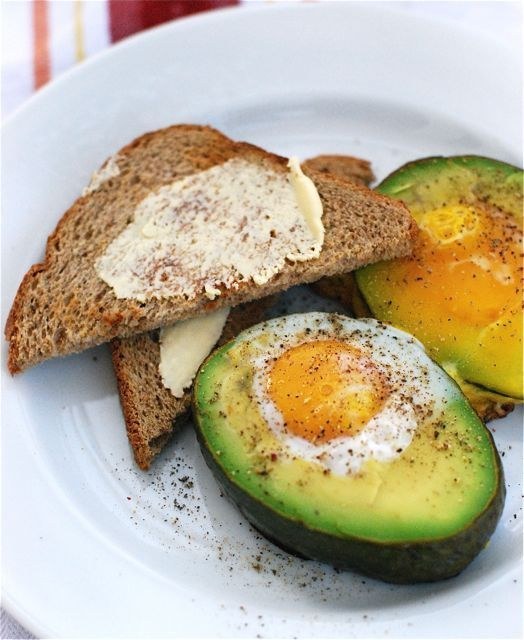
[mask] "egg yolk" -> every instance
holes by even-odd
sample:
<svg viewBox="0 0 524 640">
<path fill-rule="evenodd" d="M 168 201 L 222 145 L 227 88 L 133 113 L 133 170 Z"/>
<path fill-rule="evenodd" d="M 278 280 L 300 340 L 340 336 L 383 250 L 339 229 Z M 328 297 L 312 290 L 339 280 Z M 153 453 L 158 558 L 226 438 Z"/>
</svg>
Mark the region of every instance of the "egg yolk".
<svg viewBox="0 0 524 640">
<path fill-rule="evenodd" d="M 356 347 L 334 340 L 306 342 L 286 350 L 274 363 L 269 373 L 268 392 L 270 397 L 282 415 L 286 431 L 314 443 L 323 443 L 338 437 L 355 435 L 380 411 L 390 393 L 385 374 L 381 372 L 369 357 Z"/>
<path fill-rule="evenodd" d="M 419 308 L 431 309 L 427 324 L 438 323 L 443 314 L 475 326 L 485 326 L 499 319 L 514 305 L 515 293 L 520 287 L 521 254 L 519 250 L 520 234 L 516 220 L 504 212 L 459 204 L 439 208 L 420 216 L 415 215 L 420 231 L 412 257 L 403 260 L 396 289 L 402 298 L 402 306 L 409 315 Z"/>
<path fill-rule="evenodd" d="M 473 207 L 466 205 L 458 205 L 454 206 L 445 206 L 438 208 L 426 213 L 424 217 L 419 221 L 419 228 L 429 234 L 433 241 L 438 244 L 444 245 L 462 240 L 467 236 L 476 233 L 479 226 L 479 219 Z"/>
</svg>

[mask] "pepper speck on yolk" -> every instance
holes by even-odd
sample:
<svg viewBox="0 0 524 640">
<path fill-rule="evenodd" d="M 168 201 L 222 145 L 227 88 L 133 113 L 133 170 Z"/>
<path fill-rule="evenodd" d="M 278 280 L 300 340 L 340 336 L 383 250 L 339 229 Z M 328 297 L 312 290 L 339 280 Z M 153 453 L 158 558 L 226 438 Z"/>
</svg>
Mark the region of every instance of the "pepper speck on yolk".
<svg viewBox="0 0 524 640">
<path fill-rule="evenodd" d="M 390 392 L 384 374 L 380 372 L 370 358 L 358 349 L 334 340 L 307 342 L 289 349 L 278 358 L 271 368 L 268 386 L 269 395 L 284 419 L 285 427 L 288 432 L 314 443 L 323 443 L 337 437 L 354 435 L 368 423 L 371 418 L 381 410 Z"/>
</svg>

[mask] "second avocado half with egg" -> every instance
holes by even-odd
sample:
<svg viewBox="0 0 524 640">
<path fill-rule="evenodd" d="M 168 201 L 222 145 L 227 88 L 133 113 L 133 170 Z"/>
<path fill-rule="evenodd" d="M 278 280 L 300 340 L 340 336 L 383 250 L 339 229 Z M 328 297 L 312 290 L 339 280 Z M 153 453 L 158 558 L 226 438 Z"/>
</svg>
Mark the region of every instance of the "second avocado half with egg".
<svg viewBox="0 0 524 640">
<path fill-rule="evenodd" d="M 357 289 L 353 296 L 354 310 L 359 315 L 370 315 L 412 333 L 424 344 L 433 359 L 439 362 L 458 383 L 480 416 L 485 420 L 502 416 L 523 400 L 522 246 L 523 174 L 522 169 L 490 158 L 470 155 L 450 157 L 434 157 L 413 161 L 399 168 L 379 184 L 376 191 L 402 201 L 414 217 L 419 228 L 412 256 L 366 266 L 355 273 Z"/>
<path fill-rule="evenodd" d="M 408 334 L 372 319 L 356 320 L 339 314 L 311 313 L 286 316 L 256 325 L 213 353 L 203 364 L 195 380 L 193 406 L 198 438 L 205 458 L 222 488 L 256 529 L 287 550 L 307 558 L 329 563 L 340 569 L 352 569 L 382 580 L 399 583 L 431 581 L 454 576 L 464 569 L 486 545 L 500 517 L 505 493 L 501 463 L 491 436 L 452 379 L 428 357 L 422 345 Z"/>
</svg>

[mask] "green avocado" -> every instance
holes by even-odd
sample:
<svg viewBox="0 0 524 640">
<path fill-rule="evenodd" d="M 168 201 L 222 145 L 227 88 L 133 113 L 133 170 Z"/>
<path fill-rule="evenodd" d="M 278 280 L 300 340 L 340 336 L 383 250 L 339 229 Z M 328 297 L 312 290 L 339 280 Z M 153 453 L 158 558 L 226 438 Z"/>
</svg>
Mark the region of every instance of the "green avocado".
<svg viewBox="0 0 524 640">
<path fill-rule="evenodd" d="M 496 160 L 475 156 L 426 158 L 408 163 L 387 177 L 377 188 L 379 192 L 404 202 L 418 224 L 412 256 L 370 265 L 355 272 L 357 286 L 370 315 L 411 333 L 423 343 L 431 356 L 457 381 L 480 416 L 486 419 L 504 414 L 523 398 L 522 297 L 522 255 L 523 173 L 521 169 Z"/>
<path fill-rule="evenodd" d="M 311 313 L 286 316 L 258 324 L 214 352 L 201 366 L 194 384 L 193 409 L 197 434 L 204 458 L 224 491 L 256 529 L 283 548 L 301 556 L 398 584 L 433 581 L 454 576 L 464 569 L 486 545 L 500 517 L 505 495 L 502 466 L 491 436 L 452 379 L 428 357 L 422 345 L 410 335 L 372 319 L 358 320 L 337 314 Z"/>
</svg>

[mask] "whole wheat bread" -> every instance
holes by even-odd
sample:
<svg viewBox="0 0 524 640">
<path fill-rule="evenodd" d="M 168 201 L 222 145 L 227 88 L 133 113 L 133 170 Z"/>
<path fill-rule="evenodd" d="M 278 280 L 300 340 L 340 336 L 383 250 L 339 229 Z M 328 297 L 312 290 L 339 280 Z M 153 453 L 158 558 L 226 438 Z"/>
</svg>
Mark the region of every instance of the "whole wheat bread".
<svg viewBox="0 0 524 640">
<path fill-rule="evenodd" d="M 319 155 L 305 161 L 302 165 L 303 169 L 309 168 L 341 177 L 369 186 L 375 178 L 369 161 L 348 155 Z M 352 313 L 362 317 L 366 317 L 366 309 L 362 304 L 361 297 L 357 294 L 355 281 L 351 272 L 322 278 L 311 285 L 314 291 L 323 296 L 336 300 L 346 307 Z"/>
<path fill-rule="evenodd" d="M 301 166 L 304 171 L 311 170 L 340 177 L 356 183 L 368 186 L 372 183 L 375 178 L 369 161 L 356 157 L 344 155 L 318 155 L 303 162 Z"/>
<path fill-rule="evenodd" d="M 160 348 L 157 331 L 152 331 L 128 338 L 116 338 L 111 341 L 111 351 L 128 438 L 137 464 L 142 470 L 147 470 L 155 456 L 161 451 L 190 407 L 191 399 L 191 389 L 187 390 L 181 398 L 177 398 L 163 384 L 159 370 L 160 356 Z M 228 317 L 218 344 L 223 344 L 234 337 L 243 330 L 262 320 L 264 312 L 271 302 L 272 296 L 261 300 L 240 305 L 232 309 Z"/>
<path fill-rule="evenodd" d="M 165 446 L 179 423 L 187 414 L 191 399 L 191 390 L 187 391 L 182 398 L 175 398 L 169 390 L 164 386 L 159 372 L 160 352 L 158 341 L 158 332 L 154 331 L 127 338 L 116 338 L 111 341 L 111 351 L 128 438 L 137 464 L 142 470 L 148 470 L 155 457 Z M 335 156 L 319 156 L 302 162 L 302 169 L 324 171 L 327 165 L 326 158 L 332 159 L 329 164 L 333 172 L 338 173 L 345 178 L 366 185 L 374 178 L 368 161 L 346 156 L 337 156 L 338 162 L 334 160 Z M 271 297 L 236 307 L 232 309 L 223 331 L 219 344 L 231 339 L 244 329 L 260 321 L 266 308 L 271 303 Z"/>
<path fill-rule="evenodd" d="M 325 240 L 321 254 L 317 259 L 286 264 L 281 272 L 262 285 L 242 281 L 236 290 L 228 289 L 212 302 L 203 292 L 191 300 L 177 296 L 140 302 L 134 299 L 117 299 L 112 289 L 97 275 L 95 261 L 132 220 L 137 204 L 164 185 L 209 168 L 233 158 L 241 158 L 278 172 L 287 173 L 287 160 L 246 143 L 234 142 L 216 130 L 204 126 L 178 125 L 141 136 L 117 153 L 119 173 L 95 185 L 90 192 L 79 198 L 65 214 L 48 240 L 44 262 L 31 266 L 19 287 L 6 324 L 6 336 L 9 341 L 8 367 L 12 374 L 50 357 L 69 354 L 120 337 L 131 336 L 224 306 L 234 306 L 284 290 L 295 284 L 315 281 L 324 276 L 349 271 L 373 261 L 405 255 L 411 250 L 414 222 L 404 205 L 345 180 L 312 169 L 307 172 L 317 187 L 324 209 Z"/>
</svg>

